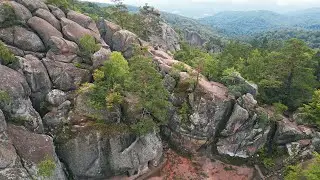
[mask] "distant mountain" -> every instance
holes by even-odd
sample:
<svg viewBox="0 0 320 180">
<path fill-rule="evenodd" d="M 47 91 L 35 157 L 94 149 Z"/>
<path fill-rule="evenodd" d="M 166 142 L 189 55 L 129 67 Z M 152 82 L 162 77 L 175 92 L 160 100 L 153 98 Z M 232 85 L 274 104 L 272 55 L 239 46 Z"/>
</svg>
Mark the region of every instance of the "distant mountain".
<svg viewBox="0 0 320 180">
<path fill-rule="evenodd" d="M 209 25 L 214 28 L 222 29 L 223 33 L 230 36 L 245 36 L 250 35 L 256 33 L 275 30 L 282 29 L 290 29 L 313 30 L 320 30 L 320 8 L 307 9 L 307 10 L 292 12 L 284 14 L 281 14 L 270 11 L 263 11 L 265 10 L 257 11 L 232 11 L 222 12 L 212 16 L 199 19 L 199 23 L 200 22 L 204 24 Z"/>
<path fill-rule="evenodd" d="M 222 35 L 217 28 L 215 29 L 211 28 L 209 25 L 201 24 L 198 20 L 182 16 L 175 14 L 165 12 L 161 12 L 161 17 L 169 24 L 174 28 L 183 31 L 197 32 L 199 34 L 204 38 L 220 36 Z"/>
</svg>

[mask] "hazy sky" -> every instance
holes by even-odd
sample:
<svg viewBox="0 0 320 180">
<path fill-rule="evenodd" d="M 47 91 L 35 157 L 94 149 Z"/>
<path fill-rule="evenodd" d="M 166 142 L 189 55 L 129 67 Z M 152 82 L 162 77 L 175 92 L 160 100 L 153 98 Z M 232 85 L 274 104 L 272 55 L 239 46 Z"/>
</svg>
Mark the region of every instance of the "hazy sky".
<svg viewBox="0 0 320 180">
<path fill-rule="evenodd" d="M 232 10 L 271 10 L 275 11 L 280 12 L 303 9 L 314 7 L 320 7 L 320 0 L 124 0 L 124 3 L 127 4 L 138 6 L 144 5 L 146 3 L 164 11 L 171 12 L 191 17 L 198 17 L 211 15 L 221 11 Z M 110 0 L 84 0 L 86 1 L 90 1 L 110 3 Z"/>
</svg>

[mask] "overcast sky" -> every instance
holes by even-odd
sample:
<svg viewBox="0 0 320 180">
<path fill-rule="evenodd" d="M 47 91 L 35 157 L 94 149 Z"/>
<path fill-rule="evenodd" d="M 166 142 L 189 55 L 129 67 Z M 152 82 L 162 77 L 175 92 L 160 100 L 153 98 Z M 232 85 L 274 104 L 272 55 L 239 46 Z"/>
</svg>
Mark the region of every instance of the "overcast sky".
<svg viewBox="0 0 320 180">
<path fill-rule="evenodd" d="M 138 6 L 144 5 L 146 3 L 164 11 L 171 12 L 191 17 L 198 17 L 212 15 L 216 13 L 221 11 L 232 10 L 271 10 L 279 12 L 283 12 L 303 9 L 315 7 L 320 7 L 320 0 L 124 0 L 124 3 L 127 4 Z M 108 0 L 84 0 L 87 1 L 91 1 L 109 3 L 112 1 Z"/>
</svg>

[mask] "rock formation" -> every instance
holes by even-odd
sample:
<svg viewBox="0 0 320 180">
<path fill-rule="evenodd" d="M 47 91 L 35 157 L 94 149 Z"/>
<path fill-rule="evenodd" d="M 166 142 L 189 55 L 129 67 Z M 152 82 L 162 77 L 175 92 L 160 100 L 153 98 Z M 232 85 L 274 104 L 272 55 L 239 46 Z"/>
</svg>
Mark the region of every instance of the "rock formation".
<svg viewBox="0 0 320 180">
<path fill-rule="evenodd" d="M 88 101 L 86 92 L 78 93 L 80 84 L 92 82 L 92 72 L 107 62 L 112 51 L 119 51 L 127 58 L 133 56 L 133 46 L 142 46 L 143 42 L 132 32 L 121 29 L 118 25 L 103 19 L 96 22 L 88 16 L 74 11 L 64 11 L 52 5 L 46 5 L 43 0 L 16 0 L 0 2 L 0 12 L 6 3 L 12 7 L 16 16 L 23 23 L 0 28 L 0 38 L 17 58 L 17 65 L 10 68 L 0 64 L 0 179 L 53 179 L 62 180 L 70 178 L 79 179 L 104 179 L 120 175 L 128 175 L 135 178 L 163 162 L 163 139 L 171 142 L 179 149 L 190 152 L 195 152 L 203 148 L 211 147 L 214 153 L 224 156 L 250 158 L 264 147 L 274 143 L 278 146 L 286 148 L 290 155 L 297 153 L 302 156 L 311 153 L 313 149 L 320 151 L 320 133 L 306 127 L 298 125 L 285 118 L 272 124 L 261 117 L 266 110 L 258 106 L 254 96 L 257 92 L 257 87 L 239 77 L 239 81 L 248 84 L 250 91 L 237 99 L 229 95 L 226 87 L 219 83 L 209 81 L 200 74 L 196 84 L 190 83 L 196 71 L 186 64 L 182 64 L 189 71 L 172 74 L 173 65 L 181 62 L 174 59 L 164 51 L 179 51 L 178 35 L 171 27 L 163 23 L 161 36 L 151 36 L 151 44 L 162 48 L 147 47 L 164 79 L 164 84 L 170 93 L 170 101 L 173 105 L 169 110 L 169 124 L 161 127 L 162 139 L 158 132 L 152 132 L 142 136 L 134 135 L 119 124 L 122 111 L 119 107 L 101 111 L 92 109 L 86 104 Z M 83 57 L 79 51 L 80 39 L 85 35 L 92 36 L 101 47 L 89 57 Z M 194 34 L 190 34 L 191 42 L 195 45 L 203 45 L 202 39 Z M 92 123 L 92 119 L 98 118 L 106 124 Z M 0 14 L 0 23 L 2 23 L 5 15 Z M 187 114 L 181 113 L 183 107 Z"/>
</svg>

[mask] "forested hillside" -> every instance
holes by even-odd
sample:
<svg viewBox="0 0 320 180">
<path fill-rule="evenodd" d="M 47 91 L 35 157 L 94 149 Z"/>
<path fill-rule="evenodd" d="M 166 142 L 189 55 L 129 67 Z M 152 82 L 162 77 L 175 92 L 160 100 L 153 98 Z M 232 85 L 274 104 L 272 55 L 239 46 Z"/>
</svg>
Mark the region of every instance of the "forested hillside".
<svg viewBox="0 0 320 180">
<path fill-rule="evenodd" d="M 285 28 L 289 28 L 294 30 L 298 29 L 305 30 L 319 30 L 320 20 L 319 16 L 320 12 L 320 8 L 315 8 L 313 9 L 285 14 L 281 14 L 269 11 L 244 11 L 246 12 L 238 11 L 222 12 L 210 17 L 201 18 L 199 21 L 212 27 L 222 29 L 226 35 L 233 36 L 238 36 L 251 35 L 252 33 L 256 33 L 274 30 L 277 30 Z"/>
</svg>

